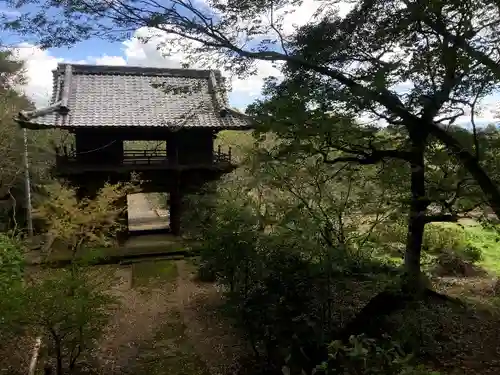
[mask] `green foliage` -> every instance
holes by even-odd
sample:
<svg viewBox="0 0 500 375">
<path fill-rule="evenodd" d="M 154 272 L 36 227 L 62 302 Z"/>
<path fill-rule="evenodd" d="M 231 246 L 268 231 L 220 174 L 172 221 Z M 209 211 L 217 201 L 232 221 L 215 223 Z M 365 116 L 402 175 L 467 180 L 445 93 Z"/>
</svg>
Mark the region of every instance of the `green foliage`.
<svg viewBox="0 0 500 375">
<path fill-rule="evenodd" d="M 20 242 L 13 238 L 4 234 L 0 234 L 0 321 L 0 340 L 3 340 L 16 330 L 8 324 L 9 320 L 16 315 L 12 308 L 12 302 L 15 301 L 22 287 L 24 272 L 24 252 Z"/>
<path fill-rule="evenodd" d="M 463 228 L 452 226 L 447 226 L 436 224 L 426 225 L 424 237 L 423 250 L 431 254 L 436 255 L 448 250 L 459 252 L 463 251 L 467 245 L 466 242 L 466 237 Z"/>
<path fill-rule="evenodd" d="M 2 321 L 2 335 L 7 336 L 25 331 L 29 336 L 42 336 L 45 343 L 59 375 L 68 370 L 74 370 L 82 356 L 93 349 L 97 339 L 101 336 L 109 318 L 109 307 L 117 301 L 104 291 L 100 282 L 101 278 L 92 277 L 85 267 L 99 256 L 99 252 L 90 250 L 86 252 L 66 270 L 43 273 L 42 278 L 28 282 L 23 279 L 22 267 L 23 255 L 20 245 L 14 240 L 4 235 L 0 237 L 0 289 L 3 297 L 0 301 L 0 317 Z M 67 243 L 75 255 L 79 248 L 109 244 L 122 224 L 116 221 L 123 210 L 120 202 L 132 188 L 131 185 L 106 185 L 94 200 L 77 200 L 73 190 L 63 185 L 54 183 L 46 188 L 47 198 L 38 204 L 36 213 L 43 221 L 50 237 Z"/>
<path fill-rule="evenodd" d="M 440 375 L 437 372 L 428 370 L 421 366 L 414 366 L 412 363 L 412 356 L 405 353 L 398 344 L 387 337 L 381 340 L 374 340 L 361 335 L 359 336 L 351 336 L 347 344 L 337 341 L 332 342 L 328 347 L 328 354 L 329 360 L 323 363 L 317 367 L 316 373 L 333 374 L 352 374 L 375 375 Z"/>
<path fill-rule="evenodd" d="M 483 260 L 483 253 L 480 247 L 474 244 L 470 243 L 468 243 L 465 247 L 465 248 L 460 251 L 461 255 L 463 255 L 464 259 L 472 263 L 477 263 Z"/>
<path fill-rule="evenodd" d="M 89 352 L 96 344 L 96 340 L 101 336 L 109 318 L 109 307 L 117 301 L 103 291 L 98 282 L 87 275 L 80 269 L 74 268 L 70 270 L 64 270 L 44 275 L 43 279 L 34 281 L 20 290 L 9 302 L 10 314 L 6 324 L 12 328 L 21 327 L 30 334 L 44 337 L 48 350 L 49 357 L 53 358 L 58 374 L 62 374 L 65 369 L 74 369 L 82 355 Z"/>
<path fill-rule="evenodd" d="M 471 225 L 465 225 L 465 231 L 466 231 L 469 244 L 481 252 L 482 259 L 480 265 L 493 274 L 500 274 L 500 236 L 496 227 L 496 226 L 480 224 L 480 225 L 474 223 Z"/>
<path fill-rule="evenodd" d="M 18 87 L 25 82 L 23 63 L 17 60 L 13 52 L 3 50 L 0 54 L 0 147 L 0 207 L 0 231 L 8 229 L 21 230 L 25 224 L 24 165 L 24 153 L 25 149 L 24 134 L 14 119 L 20 111 L 33 109 L 34 105 L 28 98 L 19 92 Z M 29 156 L 29 171 L 32 184 L 31 189 L 34 194 L 38 194 L 37 185 L 44 182 L 49 178 L 49 171 L 53 161 L 53 154 L 50 143 L 61 138 L 61 132 L 50 130 L 46 132 L 35 132 L 27 131 L 27 148 Z"/>
<path fill-rule="evenodd" d="M 34 211 L 34 217 L 39 219 L 44 225 L 48 240 L 48 251 L 55 240 L 67 245 L 74 255 L 82 248 L 86 248 L 108 246 L 115 243 L 117 234 L 124 228 L 124 223 L 119 220 L 126 209 L 126 198 L 127 194 L 135 191 L 136 186 L 131 183 L 107 184 L 100 190 L 94 199 L 78 199 L 74 189 L 66 185 L 54 182 L 44 186 L 46 197 L 38 202 Z"/>
<path fill-rule="evenodd" d="M 268 368 L 278 366 L 288 353 L 295 352 L 293 342 L 299 342 L 307 358 L 299 361 L 309 367 L 320 360 L 326 338 L 339 327 L 339 312 L 346 306 L 338 306 L 334 299 L 336 286 L 351 278 L 366 277 L 395 270 L 390 266 L 384 265 L 369 256 L 366 247 L 367 229 L 359 229 L 372 221 L 359 216 L 360 208 L 371 209 L 370 203 L 362 198 L 346 209 L 346 200 L 358 199 L 355 186 L 348 196 L 342 195 L 345 188 L 331 180 L 317 178 L 322 175 L 314 168 L 297 170 L 297 163 L 269 169 L 263 168 L 249 175 L 235 174 L 218 187 L 215 196 L 192 197 L 190 203 L 194 215 L 202 216 L 198 210 L 209 214 L 198 233 L 188 226 L 190 234 L 198 238 L 201 252 L 199 279 L 211 280 L 216 279 L 227 287 L 227 307 L 233 318 L 247 333 L 256 352 L 269 360 Z M 289 185 L 283 191 L 276 188 L 282 177 Z M 186 224 L 201 222 L 188 217 Z M 308 176 L 316 180 L 308 184 Z M 324 229 L 331 224 L 330 231 Z"/>
<path fill-rule="evenodd" d="M 471 276 L 482 273 L 477 265 L 483 260 L 483 250 L 470 236 L 466 228 L 454 224 L 440 223 L 426 224 L 422 249 L 423 250 L 422 261 L 426 271 L 436 272 L 440 275 Z M 376 248 L 376 254 L 383 257 L 385 253 L 396 259 L 402 257 L 404 250 L 406 238 L 406 225 L 401 221 L 398 222 L 388 223 L 378 226 L 371 236 L 371 242 Z"/>
<path fill-rule="evenodd" d="M 205 218 L 209 223 L 197 237 L 204 239 L 202 259 L 205 270 L 212 270 L 230 289 L 234 307 L 270 357 L 287 345 L 293 335 L 286 324 L 301 334 L 299 339 L 313 351 L 306 328 L 311 317 L 321 316 L 320 327 L 331 322 L 330 314 L 316 313 L 331 308 L 332 272 L 352 270 L 354 264 L 364 266 L 367 252 L 378 246 L 400 251 L 404 244 L 413 257 L 412 274 L 420 274 L 419 248 L 423 224 L 489 205 L 500 214 L 500 193 L 498 189 L 498 128 L 472 132 L 454 126 L 459 116 L 468 111 L 473 115 L 478 100 L 498 89 L 500 78 L 496 56 L 495 26 L 500 15 L 498 5 L 490 0 L 453 2 L 439 1 L 405 2 L 385 0 L 356 2 L 344 18 L 336 11 L 337 1 L 328 2 L 301 28 L 286 36 L 283 18 L 279 14 L 297 5 L 297 1 L 257 2 L 210 1 L 201 11 L 193 2 L 175 1 L 173 8 L 146 0 L 139 16 L 128 3 L 107 2 L 96 7 L 80 2 L 27 1 L 15 3 L 20 7 L 33 2 L 45 12 L 31 11 L 4 22 L 5 28 L 36 36 L 42 46 L 58 46 L 104 34 L 114 40 L 124 29 L 144 25 L 176 36 L 161 46 L 167 54 L 179 47 L 198 64 L 216 56 L 216 62 L 238 73 L 250 72 L 254 59 L 282 61 L 283 81 L 269 79 L 264 89 L 264 97 L 248 110 L 265 132 L 271 132 L 278 140 L 264 149 L 238 177 L 224 203 Z M 423 242 L 425 254 L 452 265 L 458 260 L 478 261 L 478 250 L 470 247 L 458 231 L 428 226 Z M 368 115 L 375 121 L 384 121 L 388 127 L 358 124 L 356 120 Z M 305 302 L 302 311 L 288 289 Z M 409 220 L 404 226 L 397 219 L 404 215 Z M 185 38 L 198 42 L 191 49 Z M 323 328 L 316 328 L 313 335 L 316 339 Z M 283 323 L 273 319 L 277 313 Z M 421 230 L 406 231 L 412 226 Z"/>
<path fill-rule="evenodd" d="M 20 242 L 13 238 L 5 234 L 0 234 L 0 293 L 3 294 L 9 289 L 18 284 L 21 283 L 23 277 L 24 259 L 24 255 L 23 248 Z"/>
</svg>

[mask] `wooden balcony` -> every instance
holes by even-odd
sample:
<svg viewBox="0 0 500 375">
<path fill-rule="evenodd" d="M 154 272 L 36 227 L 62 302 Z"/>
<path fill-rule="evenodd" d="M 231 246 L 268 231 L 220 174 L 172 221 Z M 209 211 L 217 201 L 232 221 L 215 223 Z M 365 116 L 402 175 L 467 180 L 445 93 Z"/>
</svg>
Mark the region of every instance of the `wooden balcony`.
<svg viewBox="0 0 500 375">
<path fill-rule="evenodd" d="M 60 150 L 56 155 L 56 169 L 58 173 L 67 174 L 72 174 L 86 172 L 110 171 L 117 172 L 124 172 L 164 170 L 193 170 L 197 169 L 216 170 L 222 171 L 234 169 L 236 165 L 232 162 L 231 149 L 230 147 L 227 153 L 222 152 L 220 145 L 213 154 L 211 159 L 201 161 L 179 161 L 177 157 L 172 158 L 168 156 L 166 150 L 124 150 L 121 160 L 113 161 L 107 161 L 100 158 L 97 161 L 86 159 L 84 155 L 80 156 L 74 149 L 62 151 Z"/>
</svg>

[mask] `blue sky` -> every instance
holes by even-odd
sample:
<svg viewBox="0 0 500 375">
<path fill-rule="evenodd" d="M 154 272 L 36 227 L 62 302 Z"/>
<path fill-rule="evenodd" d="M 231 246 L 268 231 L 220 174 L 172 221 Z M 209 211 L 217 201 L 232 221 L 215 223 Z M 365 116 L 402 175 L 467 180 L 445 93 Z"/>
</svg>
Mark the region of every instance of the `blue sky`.
<svg viewBox="0 0 500 375">
<path fill-rule="evenodd" d="M 101 40 L 91 40 L 80 43 L 71 48 L 57 48 L 43 51 L 31 44 L 25 43 L 18 50 L 19 56 L 26 61 L 28 80 L 26 91 L 29 96 L 34 99 L 37 105 L 44 105 L 50 96 L 51 84 L 51 71 L 56 67 L 58 62 L 67 62 L 112 65 L 126 65 L 165 67 L 179 67 L 182 57 L 165 58 L 156 48 L 154 44 L 144 45 L 136 39 L 131 39 L 120 43 L 112 43 Z M 232 82 L 233 89 L 230 95 L 230 104 L 237 108 L 242 109 L 259 97 L 264 77 L 279 74 L 276 69 L 272 68 L 271 63 L 264 63 L 259 66 L 258 75 L 244 79 L 233 77 Z"/>
<path fill-rule="evenodd" d="M 45 105 L 50 97 L 51 85 L 51 71 L 56 67 L 58 62 L 66 62 L 111 65 L 127 65 L 165 67 L 178 67 L 185 57 L 177 56 L 166 58 L 156 49 L 155 43 L 148 45 L 143 45 L 133 38 L 119 42 L 112 43 L 101 39 L 93 39 L 78 43 L 70 48 L 54 48 L 43 51 L 36 47 L 33 41 L 15 34 L 0 31 L 0 40 L 5 44 L 19 46 L 18 51 L 20 58 L 26 61 L 28 84 L 25 91 L 35 102 L 39 106 Z M 271 63 L 261 63 L 256 75 L 246 79 L 239 79 L 235 77 L 228 77 L 232 82 L 233 89 L 229 97 L 231 105 L 242 110 L 259 96 L 264 78 L 270 75 L 279 75 L 279 71 L 271 67 Z M 38 12 L 38 5 L 28 5 L 19 10 L 23 12 Z M 19 13 L 3 7 L 0 0 L 0 13 L 6 15 Z M 226 77 L 228 72 L 222 72 Z M 202 4 L 203 0 L 196 0 Z"/>
</svg>

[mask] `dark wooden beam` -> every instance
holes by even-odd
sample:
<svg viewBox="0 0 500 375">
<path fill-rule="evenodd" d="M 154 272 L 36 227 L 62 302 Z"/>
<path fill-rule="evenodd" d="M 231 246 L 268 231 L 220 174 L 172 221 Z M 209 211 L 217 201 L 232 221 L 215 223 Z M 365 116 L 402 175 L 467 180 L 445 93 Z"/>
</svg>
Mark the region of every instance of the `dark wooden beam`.
<svg viewBox="0 0 500 375">
<path fill-rule="evenodd" d="M 181 231 L 181 210 L 182 196 L 180 188 L 180 174 L 176 173 L 174 176 L 174 181 L 173 185 L 170 190 L 169 204 L 170 214 L 169 218 L 170 220 L 170 225 L 171 233 L 176 236 L 180 235 Z"/>
</svg>

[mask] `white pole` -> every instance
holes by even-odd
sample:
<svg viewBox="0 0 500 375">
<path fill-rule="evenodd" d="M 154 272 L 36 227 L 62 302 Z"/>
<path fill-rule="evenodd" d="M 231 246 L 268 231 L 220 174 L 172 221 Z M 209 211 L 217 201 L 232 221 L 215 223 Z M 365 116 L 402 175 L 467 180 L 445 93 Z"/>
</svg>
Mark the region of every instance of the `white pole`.
<svg viewBox="0 0 500 375">
<path fill-rule="evenodd" d="M 32 212 L 31 189 L 29 168 L 28 153 L 28 148 L 27 131 L 24 127 L 23 131 L 24 143 L 24 150 L 25 184 L 25 188 L 27 211 L 27 219 L 28 235 L 30 238 L 33 237 L 33 231 Z"/>
<path fill-rule="evenodd" d="M 35 343 L 33 350 L 28 372 L 28 375 L 34 375 L 36 370 L 36 366 L 38 358 L 41 345 L 41 338 L 40 336 L 36 338 Z"/>
</svg>

